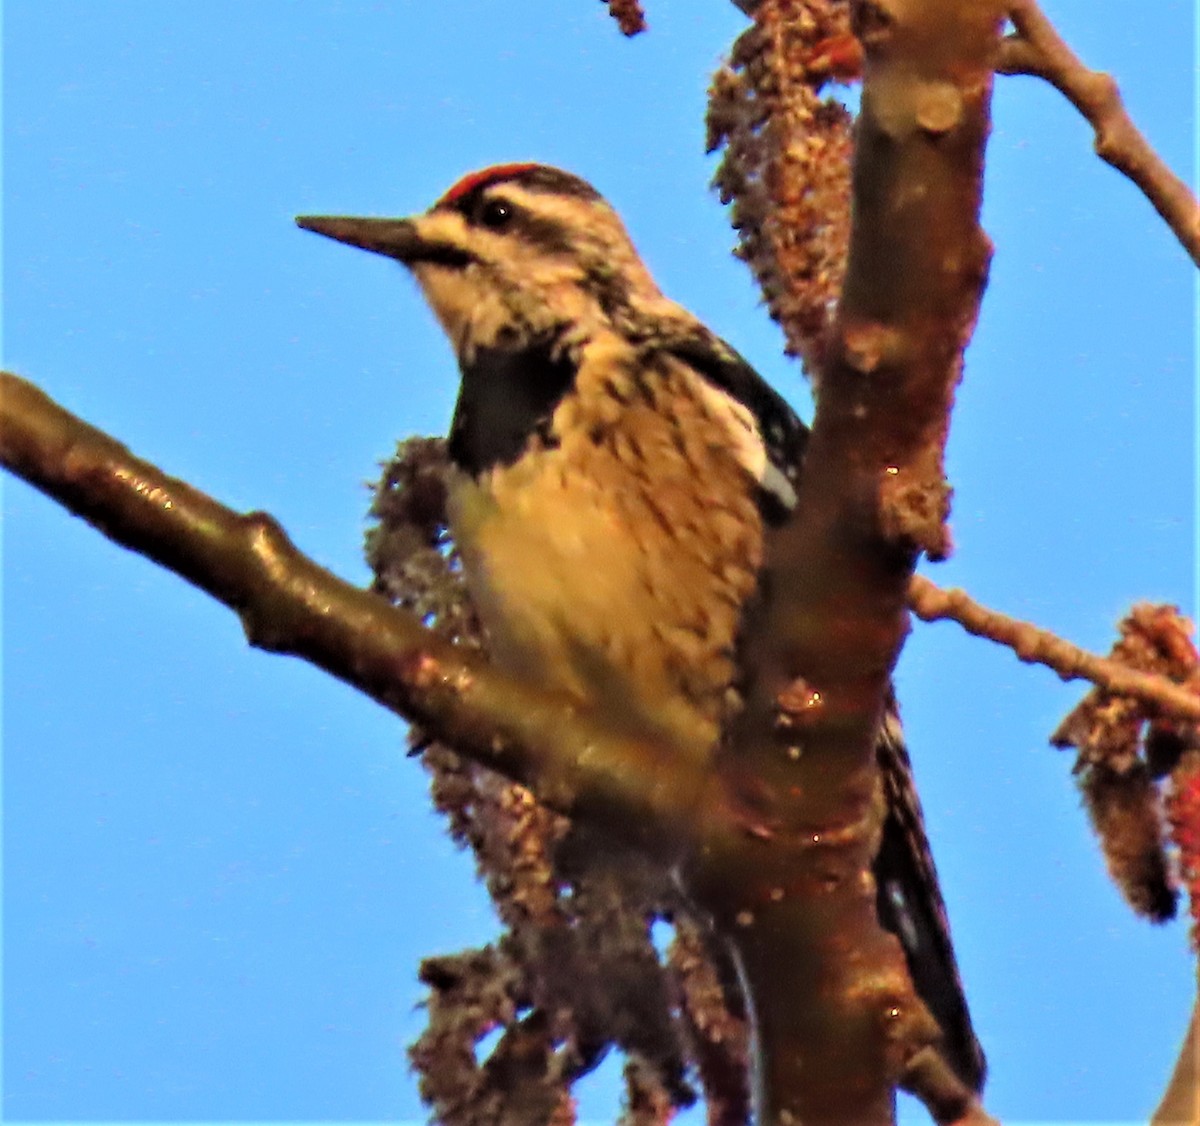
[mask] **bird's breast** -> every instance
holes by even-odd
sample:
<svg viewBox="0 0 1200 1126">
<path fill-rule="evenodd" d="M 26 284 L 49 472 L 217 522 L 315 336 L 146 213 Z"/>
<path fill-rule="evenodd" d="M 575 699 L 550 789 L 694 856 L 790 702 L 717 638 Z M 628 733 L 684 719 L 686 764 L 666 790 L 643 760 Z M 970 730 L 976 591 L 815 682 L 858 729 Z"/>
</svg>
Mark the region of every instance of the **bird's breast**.
<svg viewBox="0 0 1200 1126">
<path fill-rule="evenodd" d="M 473 476 L 463 471 L 451 492 L 450 519 L 471 593 L 488 634 L 494 659 L 514 673 L 603 709 L 608 720 L 633 731 L 659 733 L 705 751 L 712 745 L 731 703 L 738 623 L 754 588 L 762 555 L 762 528 L 751 480 L 729 446 L 685 368 L 660 370 L 649 380 L 622 373 L 620 365 L 583 366 L 553 416 L 552 441 L 526 450 L 520 458 Z"/>
</svg>

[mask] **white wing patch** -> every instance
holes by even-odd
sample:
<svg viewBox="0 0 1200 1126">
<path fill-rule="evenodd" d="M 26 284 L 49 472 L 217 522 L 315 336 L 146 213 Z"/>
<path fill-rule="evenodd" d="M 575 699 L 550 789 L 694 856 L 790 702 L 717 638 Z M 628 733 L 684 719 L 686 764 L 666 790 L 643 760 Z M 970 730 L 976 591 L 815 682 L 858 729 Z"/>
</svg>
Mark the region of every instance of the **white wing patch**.
<svg viewBox="0 0 1200 1126">
<path fill-rule="evenodd" d="M 713 417 L 721 422 L 729 434 L 730 448 L 739 462 L 759 484 L 762 489 L 772 495 L 789 511 L 797 502 L 796 491 L 786 475 L 770 458 L 756 418 L 752 411 L 738 400 L 702 376 L 694 374 L 693 378 L 701 398 Z"/>
</svg>

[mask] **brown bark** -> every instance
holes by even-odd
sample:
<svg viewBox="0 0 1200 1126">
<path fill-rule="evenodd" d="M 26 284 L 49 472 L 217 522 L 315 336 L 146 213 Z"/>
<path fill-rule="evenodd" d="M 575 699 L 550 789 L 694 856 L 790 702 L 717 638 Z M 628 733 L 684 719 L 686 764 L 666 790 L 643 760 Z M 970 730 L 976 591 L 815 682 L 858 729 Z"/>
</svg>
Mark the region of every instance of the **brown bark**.
<svg viewBox="0 0 1200 1126">
<path fill-rule="evenodd" d="M 897 943 L 876 924 L 870 868 L 882 815 L 872 749 L 890 673 L 907 629 L 906 590 L 918 553 L 941 559 L 950 551 L 942 457 L 953 393 L 984 285 L 991 248 L 977 225 L 992 73 L 1004 12 L 1002 4 L 938 0 L 852 4 L 853 23 L 865 50 L 864 84 L 853 169 L 853 220 L 845 284 L 819 369 L 817 408 L 797 513 L 769 554 L 766 583 L 773 596 L 769 617 L 751 628 L 748 645 L 749 703 L 722 761 L 727 793 L 743 810 L 742 840 L 728 837 L 724 817 L 689 877 L 696 896 L 714 907 L 741 968 L 755 1031 L 756 1105 L 763 1122 L 889 1122 L 894 1084 L 911 1059 L 936 1038 L 930 1019 L 912 992 Z M 779 723 L 779 704 L 799 681 L 821 698 L 801 730 Z M 764 41 L 793 13 L 785 0 L 765 0 L 753 10 Z M 797 197 L 791 184 L 771 184 L 774 200 Z M 784 135 L 775 143 L 803 145 L 803 138 Z"/>
<path fill-rule="evenodd" d="M 275 520 L 263 512 L 240 514 L 136 456 L 111 437 L 61 408 L 34 386 L 11 373 L 0 373 L 0 463 L 90 522 L 111 539 L 167 567 L 238 613 L 251 646 L 302 657 L 507 776 L 526 783 L 551 807 L 563 813 L 583 813 L 645 847 L 673 852 L 688 829 L 703 777 L 698 767 L 665 745 L 652 748 L 609 734 L 603 723 L 564 700 L 530 688 L 484 665 L 475 654 L 438 639 L 410 614 L 392 607 L 382 596 L 352 586 L 299 553 Z"/>
</svg>

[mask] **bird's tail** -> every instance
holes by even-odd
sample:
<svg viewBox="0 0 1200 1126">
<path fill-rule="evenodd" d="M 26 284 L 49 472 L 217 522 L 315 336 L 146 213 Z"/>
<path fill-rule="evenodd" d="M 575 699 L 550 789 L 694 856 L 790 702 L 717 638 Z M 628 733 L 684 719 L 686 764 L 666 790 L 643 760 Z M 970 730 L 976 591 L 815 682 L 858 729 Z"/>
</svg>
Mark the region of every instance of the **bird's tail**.
<svg viewBox="0 0 1200 1126">
<path fill-rule="evenodd" d="M 874 870 L 877 884 L 877 907 L 881 923 L 897 936 L 904 950 L 916 991 L 943 1031 L 942 1052 L 961 1079 L 978 1093 L 982 1088 L 986 1072 L 985 1056 L 973 1028 L 954 953 L 948 919 L 912 775 L 911 765 L 894 700 L 889 702 L 877 745 L 877 756 L 885 790 L 888 810 Z"/>
</svg>

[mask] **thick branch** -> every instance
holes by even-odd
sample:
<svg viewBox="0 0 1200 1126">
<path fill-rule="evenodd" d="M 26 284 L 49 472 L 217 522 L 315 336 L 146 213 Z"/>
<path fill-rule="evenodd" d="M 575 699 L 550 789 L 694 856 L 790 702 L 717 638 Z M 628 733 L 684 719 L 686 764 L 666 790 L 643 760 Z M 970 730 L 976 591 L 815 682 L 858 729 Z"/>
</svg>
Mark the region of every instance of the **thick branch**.
<svg viewBox="0 0 1200 1126">
<path fill-rule="evenodd" d="M 918 553 L 942 558 L 949 550 L 943 452 L 953 394 L 985 281 L 991 249 L 978 224 L 992 69 L 1004 14 L 1002 0 L 858 0 L 850 10 L 867 58 L 853 169 L 853 223 L 845 285 L 818 375 L 817 408 L 797 512 L 768 552 L 765 586 L 773 595 L 766 620 L 754 623 L 747 636 L 748 703 L 723 766 L 734 788 L 740 775 L 756 781 L 744 789 L 764 840 L 758 854 L 714 844 L 705 854 L 706 901 L 744 904 L 725 924 L 747 986 L 757 1042 L 757 1112 L 762 1121 L 891 1121 L 893 1088 L 912 1057 L 937 1038 L 928 1014 L 913 993 L 899 945 L 876 921 L 870 866 L 878 847 L 882 816 L 873 749 L 893 665 L 907 630 L 906 589 Z M 763 43 L 785 42 L 775 32 L 806 5 L 764 0 L 753 9 Z M 784 722 L 782 701 L 805 698 L 821 701 L 796 722 Z M 803 81 L 804 59 L 784 59 L 773 81 Z M 772 204 L 800 196 L 804 183 L 771 184 Z M 807 137 L 783 133 L 773 143 L 804 148 Z"/>
<path fill-rule="evenodd" d="M 974 635 L 1008 646 L 1022 662 L 1042 664 L 1052 669 L 1065 681 L 1085 679 L 1116 695 L 1134 697 L 1158 713 L 1200 722 L 1200 700 L 1191 692 L 1164 677 L 1146 673 L 1082 649 L 1031 623 L 1008 616 L 983 606 L 958 589 L 944 590 L 918 574 L 912 578 L 909 588 L 909 607 L 923 621 L 953 620 Z"/>
<path fill-rule="evenodd" d="M 413 616 L 391 606 L 380 596 L 348 584 L 299 553 L 273 518 L 261 512 L 239 514 L 137 457 L 111 437 L 62 409 L 33 385 L 10 373 L 0 373 L 0 463 L 121 544 L 162 564 L 237 612 L 252 646 L 304 658 L 476 759 L 527 785 L 546 803 L 562 813 L 586 812 L 615 832 L 669 848 L 690 825 L 702 779 L 698 767 L 666 745 L 652 747 L 610 734 L 600 718 L 504 676 L 430 635 Z"/>
<path fill-rule="evenodd" d="M 1133 123 L 1124 106 L 1116 82 L 1109 74 L 1088 69 L 1060 36 L 1034 0 L 1011 0 L 1010 16 L 1016 32 L 1004 38 L 998 69 L 999 73 L 1032 75 L 1048 81 L 1067 97 L 1094 128 L 1096 154 L 1135 183 L 1168 224 L 1195 263 L 1200 264 L 1200 204 L 1187 185 L 1168 168 Z"/>
</svg>

